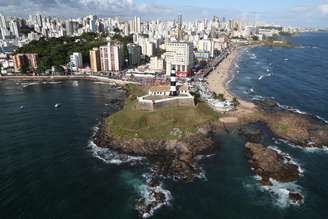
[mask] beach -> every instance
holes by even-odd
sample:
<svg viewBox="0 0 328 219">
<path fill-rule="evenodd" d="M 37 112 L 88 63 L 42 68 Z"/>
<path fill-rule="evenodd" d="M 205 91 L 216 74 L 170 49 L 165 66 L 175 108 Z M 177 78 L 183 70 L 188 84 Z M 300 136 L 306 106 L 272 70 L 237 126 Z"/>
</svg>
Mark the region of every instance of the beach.
<svg viewBox="0 0 328 219">
<path fill-rule="evenodd" d="M 208 87 L 211 92 L 215 92 L 217 94 L 223 94 L 227 100 L 231 100 L 235 98 L 239 101 L 240 105 L 236 109 L 236 110 L 225 114 L 220 120 L 221 122 L 228 123 L 233 123 L 240 122 L 241 117 L 249 116 L 256 111 L 256 105 L 250 102 L 243 100 L 231 92 L 228 87 L 229 84 L 233 78 L 233 74 L 232 67 L 234 65 L 240 54 L 240 47 L 238 47 L 233 49 L 231 53 L 216 67 L 216 69 L 209 74 L 207 82 L 208 82 Z"/>
</svg>

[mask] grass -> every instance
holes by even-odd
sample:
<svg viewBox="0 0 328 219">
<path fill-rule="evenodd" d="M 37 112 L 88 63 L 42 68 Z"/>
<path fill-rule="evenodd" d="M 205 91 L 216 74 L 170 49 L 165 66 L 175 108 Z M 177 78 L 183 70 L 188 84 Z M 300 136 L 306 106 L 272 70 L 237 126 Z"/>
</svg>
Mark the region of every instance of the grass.
<svg viewBox="0 0 328 219">
<path fill-rule="evenodd" d="M 287 134 L 288 130 L 288 126 L 287 124 L 283 124 L 277 123 L 278 124 L 274 124 L 273 127 L 278 133 L 283 134 Z"/>
<path fill-rule="evenodd" d="M 139 110 L 135 110 L 136 96 L 141 96 L 143 93 L 142 88 L 135 86 L 127 88 L 129 96 L 125 102 L 123 110 L 116 113 L 107 118 L 105 121 L 107 127 L 113 137 L 119 139 L 126 139 L 139 138 L 147 140 L 153 139 L 154 140 L 162 140 L 175 139 L 187 136 L 197 131 L 200 126 L 210 122 L 214 122 L 218 120 L 218 114 L 204 103 L 200 103 L 195 107 L 167 107 L 161 108 L 152 112 Z M 179 130 L 176 132 L 173 130 Z"/>
</svg>

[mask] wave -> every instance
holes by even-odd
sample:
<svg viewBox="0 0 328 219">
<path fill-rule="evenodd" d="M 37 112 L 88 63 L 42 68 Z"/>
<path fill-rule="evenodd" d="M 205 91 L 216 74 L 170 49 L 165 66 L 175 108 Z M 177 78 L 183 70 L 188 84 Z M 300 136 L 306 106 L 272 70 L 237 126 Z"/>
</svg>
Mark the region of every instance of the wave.
<svg viewBox="0 0 328 219">
<path fill-rule="evenodd" d="M 254 60 L 258 58 L 257 57 L 255 54 L 251 54 L 250 59 Z"/>
<path fill-rule="evenodd" d="M 170 202 L 172 199 L 172 195 L 170 191 L 164 188 L 163 183 L 161 182 L 154 186 L 151 186 L 151 182 L 153 179 L 153 175 L 148 173 L 147 174 L 143 174 L 143 178 L 144 176 L 146 182 L 138 187 L 138 192 L 140 196 L 136 209 L 142 217 L 143 218 L 148 218 L 154 215 L 155 211 L 163 207 L 164 206 L 170 206 Z"/>
<path fill-rule="evenodd" d="M 57 84 L 61 84 L 64 82 L 56 81 L 45 81 L 41 83 L 44 84 L 48 84 L 53 85 Z"/>
<path fill-rule="evenodd" d="M 117 152 L 111 150 L 107 148 L 102 148 L 97 146 L 93 141 L 89 141 L 89 143 L 88 145 L 92 152 L 93 156 L 99 159 L 108 164 L 119 165 L 124 164 L 128 164 L 133 166 L 138 164 L 145 159 L 144 157 L 132 156 L 124 154 L 121 154 Z"/>
<path fill-rule="evenodd" d="M 291 206 L 289 205 L 294 205 L 298 206 L 304 202 L 304 197 L 302 194 L 302 187 L 298 185 L 294 182 L 282 183 L 270 178 L 270 181 L 272 185 L 268 186 L 261 186 L 262 189 L 269 192 L 271 194 L 275 201 L 275 205 L 276 205 L 281 208 L 285 208 Z M 300 194 L 303 198 L 303 201 L 300 203 L 296 203 L 292 201 L 291 201 L 289 197 L 290 193 L 296 193 Z"/>
<path fill-rule="evenodd" d="M 281 151 L 278 147 L 274 146 L 268 146 L 268 148 L 276 152 L 283 157 L 283 160 L 285 164 L 289 164 L 296 165 L 298 168 L 298 170 L 301 176 L 303 176 L 304 171 L 298 161 L 297 161 L 288 154 L 284 152 Z"/>
<path fill-rule="evenodd" d="M 320 148 L 316 147 L 303 147 L 303 146 L 292 143 L 287 140 L 283 139 L 276 139 L 275 142 L 277 144 L 282 143 L 294 148 L 301 149 L 307 152 L 312 152 L 310 153 L 319 152 L 324 152 L 328 153 L 328 146 L 324 146 Z M 310 145 L 311 143 L 312 142 L 307 143 Z"/>
<path fill-rule="evenodd" d="M 258 79 L 259 80 L 261 80 L 266 77 L 271 77 L 272 75 L 270 72 L 269 74 L 265 74 L 260 76 Z M 268 70 L 268 69 L 267 68 L 267 70 Z"/>
<path fill-rule="evenodd" d="M 37 82 L 31 82 L 27 83 L 21 83 L 22 87 L 24 88 L 35 85 L 39 85 L 41 83 Z"/>
<path fill-rule="evenodd" d="M 98 147 L 94 142 L 93 139 L 99 129 L 99 124 L 92 128 L 93 133 L 90 141 L 89 139 L 88 146 L 92 153 L 94 157 L 98 158 L 99 159 L 108 164 L 119 165 L 124 164 L 128 164 L 133 166 L 137 164 L 138 164 L 146 158 L 139 156 L 132 156 L 124 154 L 119 153 L 107 148 Z"/>
</svg>

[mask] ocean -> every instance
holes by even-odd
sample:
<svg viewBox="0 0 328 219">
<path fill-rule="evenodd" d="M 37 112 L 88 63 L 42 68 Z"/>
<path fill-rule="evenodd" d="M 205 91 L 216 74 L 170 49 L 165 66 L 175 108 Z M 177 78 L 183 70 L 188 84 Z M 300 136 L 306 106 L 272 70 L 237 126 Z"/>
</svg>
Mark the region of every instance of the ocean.
<svg viewBox="0 0 328 219">
<path fill-rule="evenodd" d="M 91 140 L 95 130 L 105 113 L 109 114 L 119 110 L 111 101 L 124 96 L 123 92 L 108 85 L 82 81 L 76 86 L 70 81 L 58 84 L 35 84 L 24 88 L 12 81 L 1 81 L 0 86 L 0 219 L 11 218 L 137 218 L 137 213 L 134 208 L 135 203 L 145 192 L 145 181 L 144 174 L 150 170 L 148 165 L 138 165 L 140 158 L 128 157 L 129 163 L 121 163 L 117 156 L 107 149 L 98 149 Z M 216 154 L 203 159 L 202 164 L 206 176 L 191 183 L 179 183 L 168 179 L 163 181 L 163 186 L 171 195 L 170 204 L 156 211 L 152 218 L 160 219 L 169 218 L 243 218 L 264 218 L 268 219 L 291 218 L 328 218 L 327 202 L 328 194 L 327 179 L 328 151 L 307 151 L 272 139 L 266 135 L 265 143 L 289 154 L 304 172 L 297 182 L 286 184 L 278 184 L 270 191 L 258 185 L 255 175 L 248 167 L 244 146 L 245 140 L 234 133 L 228 135 L 223 133 L 216 136 L 218 144 Z M 228 87 L 237 95 L 248 100 L 266 98 L 272 98 L 284 106 L 292 108 L 296 111 L 310 113 L 328 121 L 328 58 L 328 33 L 303 33 L 289 38 L 300 47 L 290 49 L 262 47 L 243 49 L 233 69 L 234 78 Z M 299 207 L 288 204 L 285 188 L 293 188 L 303 193 L 306 202 Z M 62 105 L 58 108 L 53 107 L 57 103 Z"/>
</svg>

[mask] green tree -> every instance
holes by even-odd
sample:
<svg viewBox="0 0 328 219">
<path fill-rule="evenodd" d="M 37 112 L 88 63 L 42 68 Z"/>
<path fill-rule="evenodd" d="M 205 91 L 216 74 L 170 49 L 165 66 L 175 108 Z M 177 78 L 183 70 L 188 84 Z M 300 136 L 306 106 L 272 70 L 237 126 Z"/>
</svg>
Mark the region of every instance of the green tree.
<svg viewBox="0 0 328 219">
<path fill-rule="evenodd" d="M 23 74 L 27 74 L 29 70 L 29 64 L 25 62 L 23 62 L 22 66 L 21 64 L 20 72 Z"/>
<path fill-rule="evenodd" d="M 221 94 L 214 93 L 213 95 L 215 100 L 216 99 L 221 101 L 225 101 L 226 100 L 224 96 L 224 94 L 220 93 Z"/>
<path fill-rule="evenodd" d="M 232 101 L 232 104 L 236 107 L 240 105 L 240 103 L 236 97 L 234 97 Z"/>
</svg>

